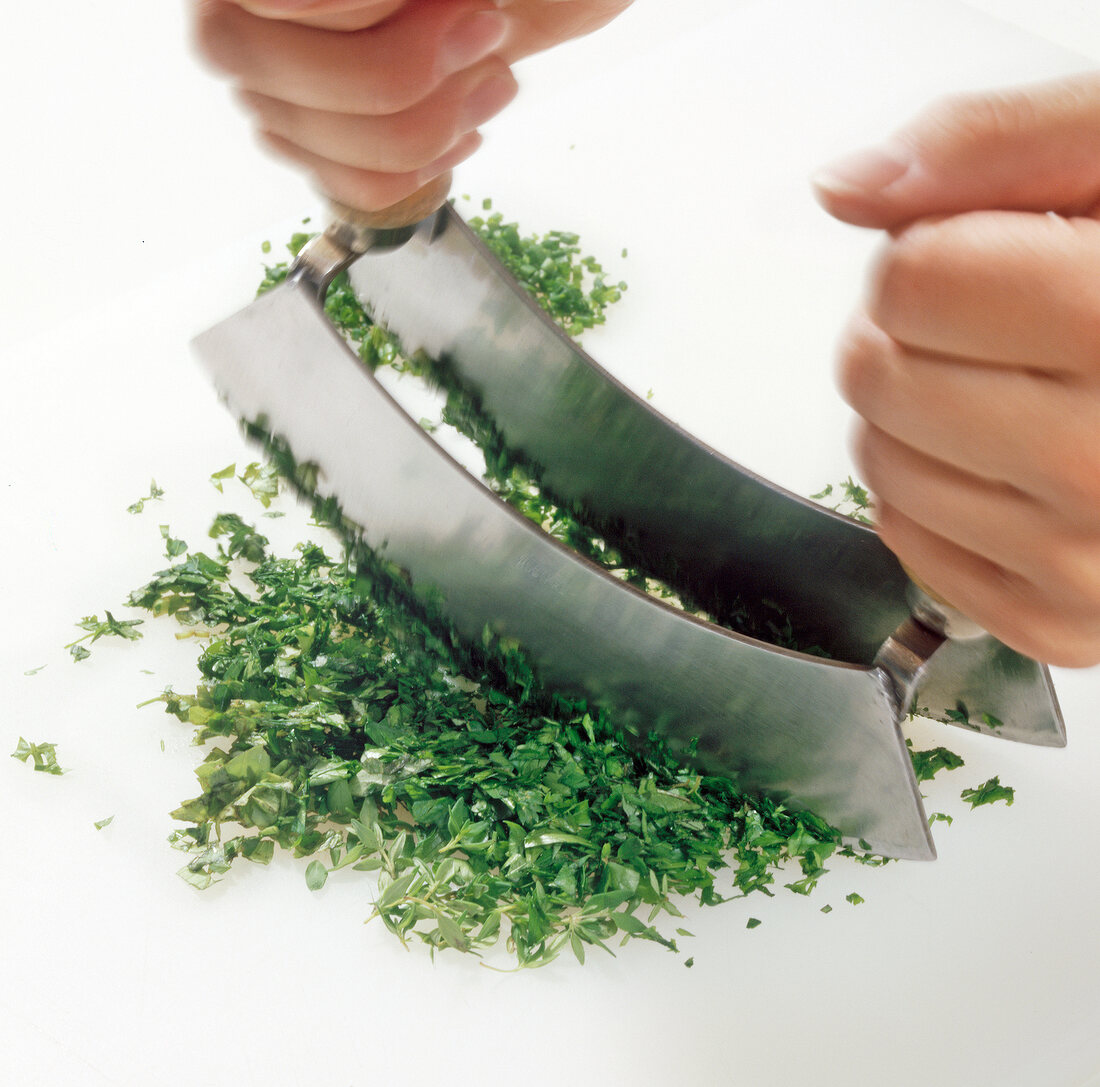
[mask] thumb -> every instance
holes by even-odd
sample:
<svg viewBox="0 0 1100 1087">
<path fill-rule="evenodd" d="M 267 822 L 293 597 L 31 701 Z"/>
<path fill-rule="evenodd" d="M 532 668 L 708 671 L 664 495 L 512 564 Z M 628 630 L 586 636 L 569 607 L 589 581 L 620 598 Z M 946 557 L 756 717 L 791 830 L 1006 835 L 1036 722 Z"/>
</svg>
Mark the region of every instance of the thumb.
<svg viewBox="0 0 1100 1087">
<path fill-rule="evenodd" d="M 1067 216 L 1088 214 L 1100 207 L 1100 73 L 1090 73 L 1066 79 L 1000 91 L 949 97 L 933 105 L 878 147 L 854 153 L 820 169 L 811 179 L 819 202 L 836 218 L 861 226 L 895 229 L 922 217 L 991 209 L 1054 212 Z"/>
</svg>

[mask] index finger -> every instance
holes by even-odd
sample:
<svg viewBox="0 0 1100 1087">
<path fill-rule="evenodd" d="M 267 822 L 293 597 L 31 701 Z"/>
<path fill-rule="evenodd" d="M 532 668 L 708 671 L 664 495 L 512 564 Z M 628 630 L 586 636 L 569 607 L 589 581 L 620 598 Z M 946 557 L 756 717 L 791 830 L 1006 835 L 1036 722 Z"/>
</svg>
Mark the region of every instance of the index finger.
<svg viewBox="0 0 1100 1087">
<path fill-rule="evenodd" d="M 867 309 L 875 324 L 900 343 L 917 350 L 974 361 L 1064 373 L 1100 375 L 1100 221 L 1021 212 L 987 211 L 918 222 L 896 234 L 885 248 L 872 273 Z"/>
</svg>

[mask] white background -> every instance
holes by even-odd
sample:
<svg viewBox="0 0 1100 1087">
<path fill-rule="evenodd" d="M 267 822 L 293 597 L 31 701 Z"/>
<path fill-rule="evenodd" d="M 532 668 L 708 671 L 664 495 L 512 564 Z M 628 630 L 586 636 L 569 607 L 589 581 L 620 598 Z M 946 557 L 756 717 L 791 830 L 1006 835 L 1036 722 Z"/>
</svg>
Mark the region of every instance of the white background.
<svg viewBox="0 0 1100 1087">
<path fill-rule="evenodd" d="M 785 893 L 688 912 L 693 965 L 650 945 L 519 975 L 493 973 L 470 960 L 405 952 L 368 916 L 370 885 L 349 870 L 312 895 L 297 861 L 243 870 L 201 895 L 176 878 L 167 812 L 197 791 L 192 771 L 200 756 L 174 718 L 135 705 L 169 685 L 194 685 L 194 646 L 154 623 L 138 645 L 96 643 L 91 660 L 73 665 L 64 649 L 80 616 L 121 607 L 126 594 L 163 565 L 158 525 L 199 544 L 213 511 L 261 512 L 239 489 L 219 497 L 206 477 L 228 463 L 252 460 L 187 354 L 188 337 L 245 302 L 260 275 L 262 240 L 279 244 L 321 205 L 302 179 L 259 155 L 224 89 L 190 57 L 182 9 L 138 0 L 94 5 L 67 0 L 6 13 L 3 69 L 5 255 L 0 290 L 4 391 L 0 432 L 0 834 L 0 1082 L 21 1084 L 376 1083 L 754 1084 L 1076 1087 L 1100 1083 L 1100 964 L 1094 798 L 1100 751 L 1100 672 L 1056 673 L 1071 743 L 1065 751 L 1031 750 L 929 725 L 917 726 L 918 743 L 948 743 L 968 764 L 929 788 L 929 807 L 957 817 L 936 832 L 940 860 L 873 871 L 839 863 L 809 900 Z M 805 177 L 822 160 L 887 132 L 927 99 L 950 90 L 1022 81 L 1085 68 L 1100 60 L 1100 34 L 1086 2 L 1029 0 L 682 0 L 674 6 L 689 28 L 669 30 L 666 4 L 644 0 L 605 32 L 521 67 L 522 97 L 487 129 L 486 147 L 459 173 L 455 191 L 485 198 L 530 229 L 573 228 L 631 290 L 588 348 L 661 409 L 725 452 L 803 494 L 847 475 L 846 413 L 831 386 L 831 346 L 859 289 L 875 238 L 830 222 L 811 201 Z M 56 742 L 65 777 L 41 775 L 6 757 L 19 738 Z M 967 811 L 957 794 L 995 774 L 1018 789 L 1015 806 Z M 167 495 L 137 518 L 124 512 L 154 476 Z"/>
</svg>

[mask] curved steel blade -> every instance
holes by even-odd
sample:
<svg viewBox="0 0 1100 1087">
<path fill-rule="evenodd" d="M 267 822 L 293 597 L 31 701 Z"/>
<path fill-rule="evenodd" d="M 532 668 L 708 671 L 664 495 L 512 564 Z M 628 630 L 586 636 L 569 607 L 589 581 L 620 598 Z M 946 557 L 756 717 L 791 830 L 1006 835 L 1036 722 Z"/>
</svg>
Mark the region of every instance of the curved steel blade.
<svg viewBox="0 0 1100 1087">
<path fill-rule="evenodd" d="M 801 646 L 819 645 L 837 659 L 872 666 L 884 642 L 909 618 L 906 574 L 872 529 L 792 494 L 722 456 L 668 420 L 606 372 L 548 318 L 450 206 L 445 208 L 400 250 L 362 256 L 348 268 L 353 287 L 368 309 L 410 349 L 447 361 L 464 385 L 476 394 L 509 443 L 541 467 L 540 477 L 556 497 L 581 508 L 610 531 L 623 530 L 668 581 L 703 603 L 769 600 L 789 614 Z M 973 711 L 972 725 L 991 734 L 1042 745 L 1064 746 L 1066 734 L 1048 670 L 988 637 L 968 644 L 952 642 L 935 654 L 921 683 L 921 703 L 933 716 L 956 723 L 959 701 Z M 982 713 L 1005 723 L 990 730 L 983 722 Z"/>
<path fill-rule="evenodd" d="M 661 729 L 682 751 L 696 739 L 701 767 L 820 814 L 853 840 L 885 855 L 928 860 L 936 855 L 900 727 L 911 692 L 927 673 L 924 690 L 948 707 L 969 696 L 971 708 L 1012 723 L 1012 737 L 1057 745 L 1065 740 L 1046 670 L 987 638 L 964 645 L 912 633 L 900 568 L 871 531 L 774 487 L 697 442 L 611 379 L 537 310 L 449 209 L 401 250 L 359 258 L 350 268 L 355 289 L 406 343 L 451 361 L 513 443 L 541 464 L 554 492 L 631 531 L 654 553 L 672 561 L 673 584 L 706 594 L 768 594 L 834 655 L 833 659 L 790 652 L 697 619 L 638 592 L 562 546 L 508 506 L 443 451 L 382 388 L 329 323 L 308 278 L 294 278 L 196 339 L 195 346 L 233 412 L 287 442 L 297 460 L 318 466 L 318 493 L 335 497 L 369 544 L 410 572 L 415 589 L 443 596 L 450 616 L 464 635 L 477 639 L 486 625 L 522 643 L 546 683 L 612 709 L 620 726 L 640 733 Z"/>
</svg>

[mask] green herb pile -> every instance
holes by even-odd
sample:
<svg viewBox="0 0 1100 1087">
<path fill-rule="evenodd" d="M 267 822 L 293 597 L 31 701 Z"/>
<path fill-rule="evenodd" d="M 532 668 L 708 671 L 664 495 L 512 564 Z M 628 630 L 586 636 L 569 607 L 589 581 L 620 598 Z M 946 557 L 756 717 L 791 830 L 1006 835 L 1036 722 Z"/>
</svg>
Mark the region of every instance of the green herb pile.
<svg viewBox="0 0 1100 1087">
<path fill-rule="evenodd" d="M 839 844 L 836 832 L 814 816 L 742 796 L 726 780 L 702 776 L 675 763 L 655 736 L 640 746 L 628 743 L 605 717 L 541 690 L 520 656 L 505 645 L 465 646 L 404 598 L 398 577 L 367 553 L 335 560 L 314 544 L 302 545 L 293 559 L 264 555 L 248 573 L 245 593 L 232 569 L 239 554 L 265 546 L 262 537 L 222 518 L 213 526 L 221 541 L 217 557 L 193 552 L 132 595 L 132 605 L 213 631 L 198 661 L 202 679 L 194 694 L 163 693 L 166 709 L 195 729 L 195 743 L 214 742 L 197 772 L 202 792 L 172 814 L 189 825 L 172 838 L 192 855 L 182 875 L 203 888 L 240 858 L 267 863 L 276 846 L 312 860 L 305 875 L 312 888 L 343 867 L 379 873 L 376 914 L 398 937 L 422 939 L 434 948 L 483 949 L 502 935 L 521 966 L 548 961 L 568 944 L 577 958 L 619 936 L 651 939 L 672 948 L 682 928 L 666 934 L 655 922 L 680 915 L 675 896 L 691 895 L 710 905 L 734 893 L 770 892 L 782 865 L 794 861 L 799 874 L 786 885 L 800 894 L 811 891 Z"/>
<path fill-rule="evenodd" d="M 174 620 L 201 638 L 200 679 L 191 694 L 168 689 L 153 700 L 190 727 L 207 754 L 196 771 L 201 791 L 172 814 L 183 824 L 171 841 L 190 856 L 180 875 L 199 889 L 222 877 L 239 859 L 268 864 L 277 848 L 307 860 L 305 882 L 318 890 L 334 872 L 370 872 L 375 917 L 403 941 L 476 953 L 502 945 L 517 966 L 543 965 L 567 949 L 582 963 L 588 949 L 642 938 L 675 950 L 684 930 L 677 902 L 692 898 L 705 905 L 782 886 L 809 895 L 837 854 L 874 866 L 883 860 L 842 846 L 836 831 L 814 815 L 741 794 L 725 779 L 702 775 L 673 760 L 659 737 L 624 737 L 606 716 L 542 688 L 517 647 L 486 636 L 478 646 L 460 641 L 437 610 L 414 599 L 399 570 L 351 539 L 333 502 L 314 500 L 314 521 L 336 529 L 332 544 L 301 543 L 290 557 L 276 555 L 258 528 L 236 513 L 221 513 L 211 526 L 212 554 L 189 548 L 162 526 L 169 566 L 131 596 L 130 605 Z M 567 330 L 591 327 L 622 288 L 607 288 L 597 263 L 581 255 L 572 234 L 525 238 L 495 215 L 472 223 L 497 248 Z M 498 491 L 565 541 L 634 579 L 646 576 L 625 566 L 601 537 L 544 497 L 470 400 L 451 388 L 443 415 L 478 443 Z M 367 362 L 432 375 L 430 362 L 402 358 L 397 344 L 366 316 L 344 280 L 337 280 L 328 296 L 327 310 Z M 267 507 L 283 475 L 308 495 L 311 479 L 282 449 L 271 445 L 269 463 L 222 469 L 210 478 L 219 491 L 235 477 Z M 84 639 L 140 636 L 136 622 L 117 620 L 83 622 Z M 962 762 L 938 748 L 913 754 L 922 780 Z M 988 782 L 973 803 L 1012 798 Z M 21 743 L 20 754 L 48 764 L 53 753 Z M 284 264 L 269 268 L 261 291 L 285 278 Z M 134 509 L 162 494 L 155 484 Z M 288 247 L 296 253 L 308 238 L 297 234 Z"/>
</svg>

